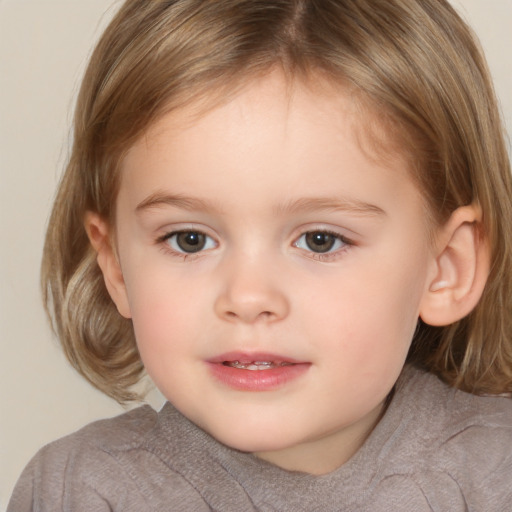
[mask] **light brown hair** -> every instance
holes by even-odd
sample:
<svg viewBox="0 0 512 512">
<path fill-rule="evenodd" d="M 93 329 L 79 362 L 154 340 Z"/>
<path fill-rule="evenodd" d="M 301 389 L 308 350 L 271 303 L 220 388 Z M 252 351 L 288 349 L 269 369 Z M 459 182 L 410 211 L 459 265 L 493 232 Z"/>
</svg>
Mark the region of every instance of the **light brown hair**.
<svg viewBox="0 0 512 512">
<path fill-rule="evenodd" d="M 321 76 L 358 92 L 389 126 L 410 157 L 413 174 L 426 201 L 432 222 L 442 224 L 459 205 L 479 204 L 483 213 L 482 229 L 490 244 L 492 256 L 490 276 L 481 300 L 469 317 L 441 329 L 420 322 L 409 353 L 409 361 L 439 375 L 449 384 L 474 393 L 512 392 L 512 331 L 511 320 L 512 281 L 512 185 L 503 129 L 486 63 L 471 31 L 446 0 L 128 0 L 123 4 L 96 47 L 83 80 L 76 108 L 72 154 L 58 191 L 48 228 L 42 267 L 42 282 L 45 304 L 68 359 L 93 385 L 121 402 L 136 398 L 131 388 L 143 373 L 130 321 L 121 317 L 110 299 L 83 225 L 85 211 L 95 211 L 113 223 L 121 157 L 139 136 L 162 114 L 202 98 L 215 95 L 220 98 L 256 75 L 279 65 L 289 76 Z"/>
</svg>

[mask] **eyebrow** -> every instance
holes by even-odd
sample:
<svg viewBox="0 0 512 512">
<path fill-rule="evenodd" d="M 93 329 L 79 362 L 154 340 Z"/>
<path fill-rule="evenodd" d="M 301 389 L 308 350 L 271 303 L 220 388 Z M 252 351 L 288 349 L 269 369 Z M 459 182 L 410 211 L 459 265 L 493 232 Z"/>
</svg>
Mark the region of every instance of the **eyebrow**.
<svg viewBox="0 0 512 512">
<path fill-rule="evenodd" d="M 137 205 L 136 212 L 138 212 L 154 208 L 160 208 L 166 206 L 171 206 L 191 211 L 221 211 L 220 205 L 210 200 L 185 196 L 180 194 L 170 194 L 159 192 L 152 194 Z"/>
<path fill-rule="evenodd" d="M 295 200 L 291 202 L 280 205 L 276 208 L 276 214 L 286 213 L 290 214 L 302 212 L 331 211 L 338 211 L 350 213 L 362 216 L 382 216 L 387 214 L 383 209 L 376 205 L 355 199 L 340 197 L 323 198 L 308 197 Z"/>
<path fill-rule="evenodd" d="M 285 203 L 278 205 L 274 208 L 274 213 L 277 215 L 316 212 L 321 211 L 340 211 L 362 216 L 381 216 L 386 215 L 385 211 L 376 205 L 355 199 L 339 197 L 304 197 Z M 221 206 L 214 201 L 206 199 L 191 197 L 178 194 L 172 194 L 156 192 L 145 199 L 137 205 L 136 210 L 138 212 L 154 208 L 159 208 L 167 206 L 175 207 L 191 211 L 218 212 L 222 211 Z"/>
</svg>

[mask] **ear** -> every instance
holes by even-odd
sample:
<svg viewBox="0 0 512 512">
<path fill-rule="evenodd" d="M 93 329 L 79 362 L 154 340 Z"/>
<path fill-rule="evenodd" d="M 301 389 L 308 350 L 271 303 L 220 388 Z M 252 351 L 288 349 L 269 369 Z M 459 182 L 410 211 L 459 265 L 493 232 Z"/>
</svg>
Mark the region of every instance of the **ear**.
<svg viewBox="0 0 512 512">
<path fill-rule="evenodd" d="M 126 288 L 121 268 L 116 254 L 112 246 L 112 238 L 110 235 L 109 224 L 98 214 L 90 211 L 85 214 L 84 225 L 91 244 L 97 253 L 97 262 L 103 274 L 105 284 L 108 291 L 120 314 L 126 318 L 131 318 L 131 314 L 127 296 Z"/>
<path fill-rule="evenodd" d="M 420 306 L 420 317 L 425 323 L 435 326 L 442 326 L 451 324 L 461 319 L 470 313 L 477 304 L 482 294 L 488 277 L 490 261 L 490 251 L 482 229 L 480 208 L 476 204 L 455 209 L 448 222 L 438 231 L 436 238 L 436 251 L 431 274 L 427 284 L 428 288 L 423 297 Z"/>
</svg>

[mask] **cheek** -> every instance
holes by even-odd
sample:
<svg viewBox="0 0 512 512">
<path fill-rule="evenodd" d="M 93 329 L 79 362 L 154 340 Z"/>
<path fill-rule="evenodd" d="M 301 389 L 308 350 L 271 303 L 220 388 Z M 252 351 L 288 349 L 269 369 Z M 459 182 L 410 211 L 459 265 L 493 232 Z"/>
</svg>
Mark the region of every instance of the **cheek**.
<svg viewBox="0 0 512 512">
<path fill-rule="evenodd" d="M 169 398 L 171 390 L 180 386 L 181 364 L 189 358 L 191 354 L 187 350 L 188 344 L 181 343 L 183 339 L 190 340 L 194 336 L 190 331 L 186 308 L 183 303 L 159 288 L 148 292 L 144 289 L 133 303 L 132 312 L 132 319 L 136 342 L 141 359 L 148 374 L 163 393 Z"/>
<path fill-rule="evenodd" d="M 125 277 L 132 316 L 133 326 L 138 347 L 145 364 L 151 361 L 172 361 L 175 355 L 188 353 L 192 347 L 199 347 L 205 345 L 205 336 L 213 331 L 211 323 L 211 315 L 208 315 L 208 304 L 211 299 L 209 295 L 210 287 L 204 285 L 204 280 L 199 277 L 183 276 L 164 265 L 153 262 L 153 264 L 131 266 L 135 271 Z"/>
<path fill-rule="evenodd" d="M 179 289 L 165 278 L 166 274 L 135 266 L 135 271 L 125 276 L 125 281 L 135 334 L 141 355 L 149 344 L 152 349 L 158 351 L 168 344 L 169 340 L 180 330 L 181 320 L 186 313 L 186 297 L 179 293 Z"/>
<path fill-rule="evenodd" d="M 424 291 L 426 262 L 425 258 L 420 256 L 400 259 L 398 253 L 380 260 L 378 266 L 373 262 L 349 270 L 335 281 L 340 284 L 331 288 L 321 301 L 321 289 L 312 295 L 309 311 L 314 311 L 314 319 L 308 329 L 314 339 L 315 328 L 321 330 L 324 335 L 318 342 L 319 346 L 330 339 L 331 351 L 337 354 L 340 359 L 350 359 L 351 363 L 362 367 L 375 367 L 385 361 L 400 363 L 405 358 L 417 324 L 420 304 Z"/>
</svg>

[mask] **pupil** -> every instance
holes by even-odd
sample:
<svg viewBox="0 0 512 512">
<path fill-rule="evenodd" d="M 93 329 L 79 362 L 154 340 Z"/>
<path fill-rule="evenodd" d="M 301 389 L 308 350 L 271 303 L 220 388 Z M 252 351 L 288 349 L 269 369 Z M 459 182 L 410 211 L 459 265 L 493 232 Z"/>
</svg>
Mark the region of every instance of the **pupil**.
<svg viewBox="0 0 512 512">
<path fill-rule="evenodd" d="M 312 232 L 306 234 L 306 243 L 311 250 L 315 252 L 322 253 L 329 251 L 334 245 L 335 241 L 335 237 L 329 233 L 319 232 Z"/>
<path fill-rule="evenodd" d="M 193 253 L 197 252 L 204 248 L 205 242 L 205 235 L 197 232 L 182 232 L 177 235 L 177 243 L 180 248 L 185 252 Z"/>
</svg>

